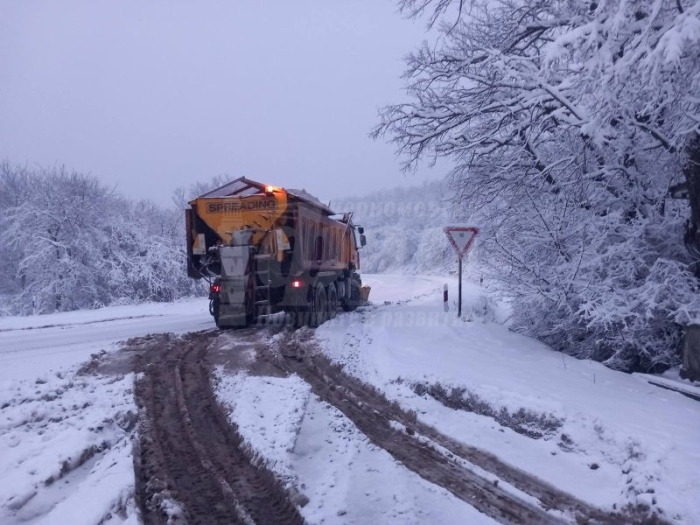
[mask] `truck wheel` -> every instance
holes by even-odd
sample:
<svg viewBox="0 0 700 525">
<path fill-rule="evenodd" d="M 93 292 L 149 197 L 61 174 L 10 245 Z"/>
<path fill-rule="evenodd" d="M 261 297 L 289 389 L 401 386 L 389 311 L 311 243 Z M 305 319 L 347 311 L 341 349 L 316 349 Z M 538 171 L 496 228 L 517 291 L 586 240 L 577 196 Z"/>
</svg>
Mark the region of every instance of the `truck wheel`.
<svg viewBox="0 0 700 525">
<path fill-rule="evenodd" d="M 360 289 L 360 285 L 355 281 L 351 281 L 350 295 L 349 299 L 345 300 L 342 305 L 344 311 L 353 311 L 359 307 L 361 300 Z"/>
<path fill-rule="evenodd" d="M 309 327 L 316 328 L 326 321 L 328 305 L 326 292 L 324 288 L 321 284 L 318 284 L 315 289 L 311 305 L 311 310 L 309 318 Z"/>
<path fill-rule="evenodd" d="M 210 301 L 210 312 L 214 318 L 216 325 L 218 329 L 225 329 L 226 327 L 221 325 L 219 321 L 219 299 L 214 299 Z"/>
<path fill-rule="evenodd" d="M 336 317 L 339 304 L 338 303 L 338 296 L 336 287 L 334 283 L 331 283 L 328 288 L 327 292 L 328 302 L 328 319 L 333 319 Z"/>
</svg>

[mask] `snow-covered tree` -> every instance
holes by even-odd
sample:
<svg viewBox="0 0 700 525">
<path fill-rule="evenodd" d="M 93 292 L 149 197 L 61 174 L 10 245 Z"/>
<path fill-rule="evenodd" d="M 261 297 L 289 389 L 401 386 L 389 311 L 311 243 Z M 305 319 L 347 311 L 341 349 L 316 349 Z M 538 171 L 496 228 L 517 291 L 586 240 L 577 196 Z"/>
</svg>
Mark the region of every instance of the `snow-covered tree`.
<svg viewBox="0 0 700 525">
<path fill-rule="evenodd" d="M 338 199 L 330 203 L 335 212 L 354 212 L 354 223 L 364 226 L 368 247 L 360 252 L 362 272 L 375 273 L 398 271 L 413 273 L 439 273 L 455 267 L 454 256 L 443 229 L 451 217 L 451 203 L 445 196 L 446 188 L 441 182 L 431 182 L 416 186 L 405 186 L 388 190 L 376 191 L 360 197 Z"/>
<path fill-rule="evenodd" d="M 700 4 L 694 1 L 472 0 L 402 0 L 400 6 L 413 15 L 429 11 L 431 24 L 438 24 L 441 37 L 435 45 L 425 44 L 409 56 L 407 76 L 410 102 L 386 108 L 374 135 L 389 134 L 405 156 L 408 169 L 424 158 L 447 157 L 454 163 L 451 178 L 459 210 L 482 227 L 481 249 L 493 277 L 515 298 L 516 325 L 568 352 L 605 361 L 608 365 L 624 369 L 663 367 L 673 362 L 682 324 L 698 319 L 697 284 L 686 266 L 693 261 L 682 248 L 684 214 L 666 198 L 670 187 L 684 179 L 700 193 L 698 170 L 700 117 Z M 694 244 L 695 229 L 685 236 Z"/>
<path fill-rule="evenodd" d="M 0 227 L 5 228 L 5 223 L 3 217 L 5 211 L 18 205 L 26 200 L 30 189 L 26 177 L 26 167 L 14 167 L 5 161 L 0 164 Z M 0 243 L 0 297 L 16 294 L 22 288 L 22 278 L 18 270 L 19 252 L 17 248 L 5 243 Z"/>
<path fill-rule="evenodd" d="M 145 200 L 134 203 L 123 200 L 120 205 L 121 212 L 109 228 L 110 243 L 105 247 L 104 264 L 110 278 L 111 293 L 123 301 L 128 300 L 133 302 L 154 301 L 170 301 L 184 295 L 196 294 L 202 285 L 188 278 L 186 271 L 184 220 L 181 210 L 163 210 Z"/>
<path fill-rule="evenodd" d="M 172 196 L 173 203 L 177 209 L 184 209 L 188 207 L 189 201 L 201 195 L 226 184 L 232 180 L 231 177 L 225 174 L 219 174 L 207 181 L 197 181 L 187 186 L 181 186 L 175 189 Z"/>
<path fill-rule="evenodd" d="M 5 227 L 0 235 L 2 242 L 19 254 L 18 271 L 23 283 L 18 299 L 30 311 L 40 312 L 90 307 L 98 301 L 96 281 L 100 278 L 90 269 L 95 267 L 97 255 L 93 249 L 103 235 L 100 229 L 103 211 L 109 197 L 108 191 L 91 178 L 61 170 L 57 172 L 34 174 L 26 179 L 30 192 L 27 199 L 5 209 L 3 219 Z"/>
<path fill-rule="evenodd" d="M 61 169 L 33 170 L 12 167 L 5 163 L 0 168 L 0 258 L 3 270 L 0 274 L 0 300 L 3 313 L 29 314 L 97 307 L 120 302 L 165 301 L 200 292 L 201 287 L 186 277 L 183 221 L 180 210 L 163 210 L 149 202 L 132 203 L 114 194 L 93 177 Z"/>
</svg>

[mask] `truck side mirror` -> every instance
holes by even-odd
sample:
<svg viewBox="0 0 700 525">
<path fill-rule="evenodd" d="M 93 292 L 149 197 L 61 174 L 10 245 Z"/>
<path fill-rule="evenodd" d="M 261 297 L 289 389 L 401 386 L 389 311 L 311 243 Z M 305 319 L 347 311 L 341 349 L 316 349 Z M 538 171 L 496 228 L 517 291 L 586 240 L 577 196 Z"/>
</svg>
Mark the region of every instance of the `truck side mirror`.
<svg viewBox="0 0 700 525">
<path fill-rule="evenodd" d="M 360 243 L 361 247 L 364 247 L 366 244 L 366 238 L 364 234 L 361 234 L 360 237 Z"/>
<path fill-rule="evenodd" d="M 357 229 L 360 234 L 364 234 L 364 228 L 362 226 L 358 226 Z"/>
</svg>

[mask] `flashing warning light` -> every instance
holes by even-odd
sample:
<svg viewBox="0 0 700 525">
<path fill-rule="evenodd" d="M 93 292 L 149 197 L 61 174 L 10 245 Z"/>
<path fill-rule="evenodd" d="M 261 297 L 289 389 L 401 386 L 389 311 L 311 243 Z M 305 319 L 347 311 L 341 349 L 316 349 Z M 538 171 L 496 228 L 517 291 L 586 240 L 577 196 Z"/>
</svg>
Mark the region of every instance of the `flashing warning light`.
<svg viewBox="0 0 700 525">
<path fill-rule="evenodd" d="M 294 288 L 301 288 L 303 285 L 303 281 L 299 280 L 294 280 L 291 282 L 291 286 Z"/>
<path fill-rule="evenodd" d="M 265 192 L 268 193 L 273 193 L 277 188 L 273 187 L 275 186 L 267 185 L 265 189 Z"/>
<path fill-rule="evenodd" d="M 210 292 L 213 293 L 218 293 L 221 291 L 221 287 L 220 283 L 215 283 L 210 285 Z"/>
</svg>

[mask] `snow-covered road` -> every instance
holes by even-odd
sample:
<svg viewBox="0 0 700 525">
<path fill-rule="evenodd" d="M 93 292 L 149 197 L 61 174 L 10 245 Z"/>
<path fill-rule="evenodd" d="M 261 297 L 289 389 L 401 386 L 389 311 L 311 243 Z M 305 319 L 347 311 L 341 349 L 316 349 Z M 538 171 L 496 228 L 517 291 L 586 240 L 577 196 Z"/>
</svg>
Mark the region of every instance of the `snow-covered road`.
<svg viewBox="0 0 700 525">
<path fill-rule="evenodd" d="M 102 350 L 113 351 L 118 348 L 118 343 L 132 337 L 137 337 L 152 333 L 182 333 L 202 330 L 215 327 L 208 311 L 208 299 L 194 299 L 171 303 L 155 303 L 108 307 L 99 309 L 24 317 L 0 317 L 0 385 L 12 380 L 29 379 L 80 364 L 93 354 Z M 382 298 L 406 299 L 426 293 L 434 289 L 441 280 L 431 277 L 369 276 L 370 282 L 380 283 Z"/>
<path fill-rule="evenodd" d="M 572 359 L 503 327 L 507 312 L 477 286 L 465 283 L 464 320 L 455 317 L 456 288 L 454 278 L 395 275 L 369 275 L 362 278 L 372 286 L 371 305 L 328 322 L 315 332 L 320 349 L 349 373 L 373 385 L 423 422 L 453 439 L 489 453 L 607 511 L 638 508 L 645 512 L 651 509 L 670 522 L 681 524 L 700 523 L 697 489 L 700 484 L 700 402 L 648 384 L 645 377 L 614 372 L 597 363 Z M 153 333 L 195 331 L 214 328 L 205 299 L 169 304 L 125 306 L 39 317 L 0 319 L 0 523 L 136 523 L 130 451 L 133 434 L 133 374 L 76 375 L 77 367 L 95 353 L 117 351 L 120 341 Z M 310 523 L 478 523 L 492 520 L 407 469 L 370 441 L 346 416 L 316 396 L 299 376 L 278 377 L 228 372 L 223 368 L 217 370 L 217 391 L 246 440 L 280 478 L 301 489 L 311 500 L 301 512 Z M 442 285 L 450 283 L 450 313 L 443 312 Z M 232 344 L 222 352 L 240 353 L 235 330 L 226 334 Z"/>
<path fill-rule="evenodd" d="M 28 379 L 79 364 L 89 358 L 91 354 L 104 350 L 115 350 L 119 341 L 152 333 L 172 332 L 177 333 L 202 330 L 213 327 L 212 319 L 208 312 L 208 303 L 205 298 L 171 303 L 158 303 L 130 306 L 110 307 L 94 310 L 61 313 L 41 316 L 0 318 L 0 382 L 19 379 Z"/>
</svg>

